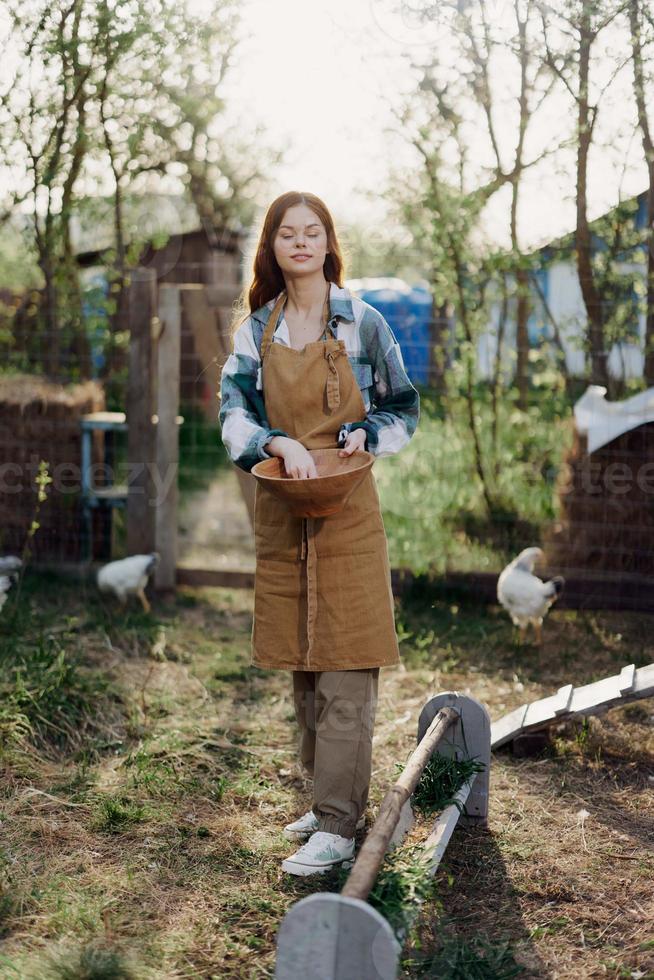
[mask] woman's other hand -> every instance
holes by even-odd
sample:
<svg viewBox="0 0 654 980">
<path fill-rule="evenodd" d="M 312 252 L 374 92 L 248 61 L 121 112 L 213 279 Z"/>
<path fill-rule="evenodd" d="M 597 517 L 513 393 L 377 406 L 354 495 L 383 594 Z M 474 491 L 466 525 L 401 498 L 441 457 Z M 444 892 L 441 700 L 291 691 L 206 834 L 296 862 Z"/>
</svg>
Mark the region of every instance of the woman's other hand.
<svg viewBox="0 0 654 980">
<path fill-rule="evenodd" d="M 347 434 L 345 442 L 343 446 L 339 451 L 339 456 L 348 456 L 358 450 L 363 450 L 365 446 L 367 434 L 365 429 L 362 428 L 353 430 Z"/>
</svg>

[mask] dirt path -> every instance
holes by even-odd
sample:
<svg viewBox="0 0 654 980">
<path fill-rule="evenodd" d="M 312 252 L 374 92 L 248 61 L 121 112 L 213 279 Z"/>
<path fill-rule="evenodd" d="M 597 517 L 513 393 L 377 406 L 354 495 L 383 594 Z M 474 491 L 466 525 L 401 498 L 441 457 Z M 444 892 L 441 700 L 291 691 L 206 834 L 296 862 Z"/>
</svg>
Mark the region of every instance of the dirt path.
<svg viewBox="0 0 654 980">
<path fill-rule="evenodd" d="M 207 489 L 188 491 L 182 494 L 179 518 L 179 564 L 186 567 L 248 571 L 254 571 L 255 565 L 254 539 L 251 526 L 235 473 L 231 469 L 219 472 Z"/>
</svg>

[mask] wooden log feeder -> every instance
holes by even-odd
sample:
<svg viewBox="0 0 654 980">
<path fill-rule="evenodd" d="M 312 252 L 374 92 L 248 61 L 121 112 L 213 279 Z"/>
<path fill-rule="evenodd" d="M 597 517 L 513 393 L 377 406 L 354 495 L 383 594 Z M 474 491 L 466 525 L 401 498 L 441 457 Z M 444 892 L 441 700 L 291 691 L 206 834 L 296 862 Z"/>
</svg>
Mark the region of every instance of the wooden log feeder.
<svg viewBox="0 0 654 980">
<path fill-rule="evenodd" d="M 422 847 L 430 875 L 434 874 L 466 802 L 466 819 L 482 825 L 487 820 L 490 759 L 490 717 L 485 707 L 473 698 L 448 691 L 432 698 L 423 708 L 419 718 L 417 744 L 402 773 L 383 798 L 377 817 L 360 850 L 341 893 L 316 893 L 306 897 L 291 907 L 282 921 L 277 938 L 276 980 L 296 980 L 303 975 L 318 980 L 394 980 L 397 976 L 401 945 L 393 929 L 383 916 L 366 902 L 388 849 L 399 845 L 412 822 L 411 797 L 426 767 L 436 750 L 451 759 L 474 758 L 483 764 L 483 771 L 473 774 L 455 796 L 456 802 L 445 808 L 437 818 L 432 832 Z"/>
</svg>

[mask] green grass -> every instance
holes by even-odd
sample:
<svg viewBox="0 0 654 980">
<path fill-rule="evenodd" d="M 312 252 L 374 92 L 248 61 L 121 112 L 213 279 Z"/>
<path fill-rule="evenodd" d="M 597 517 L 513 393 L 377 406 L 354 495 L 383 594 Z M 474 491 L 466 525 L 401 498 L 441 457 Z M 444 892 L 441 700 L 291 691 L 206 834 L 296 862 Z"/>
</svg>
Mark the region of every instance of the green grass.
<svg viewBox="0 0 654 980">
<path fill-rule="evenodd" d="M 141 822 L 146 819 L 146 810 L 144 806 L 132 802 L 124 797 L 117 798 L 109 797 L 103 797 L 98 802 L 90 825 L 91 829 L 111 833 L 120 833 L 133 825 Z"/>
<path fill-rule="evenodd" d="M 431 571 L 441 573 L 447 569 L 500 571 L 507 559 L 526 546 L 539 543 L 541 528 L 556 516 L 554 485 L 565 449 L 572 437 L 572 408 L 564 396 L 556 392 L 532 392 L 532 402 L 526 412 L 516 410 L 507 392 L 499 405 L 497 446 L 493 446 L 490 400 L 486 385 L 476 390 L 476 412 L 479 424 L 483 457 L 495 503 L 492 514 L 488 512 L 477 473 L 464 400 L 456 398 L 444 405 L 433 392 L 421 387 L 421 418 L 414 436 L 399 455 L 377 459 L 375 469 L 389 545 L 391 565 L 410 567 L 416 573 Z"/>
<path fill-rule="evenodd" d="M 79 949 L 67 949 L 56 955 L 48 956 L 43 966 L 43 980 L 137 980 L 137 974 L 127 961 L 123 953 L 116 949 L 95 944 L 90 944 Z"/>
<path fill-rule="evenodd" d="M 73 750 L 81 745 L 85 735 L 94 734 L 101 735 L 105 724 L 98 719 L 103 713 L 114 718 L 122 703 L 120 694 L 101 671 L 84 665 L 70 637 L 63 635 L 58 637 L 41 632 L 30 642 L 25 642 L 23 635 L 0 638 L 0 747 L 14 745 L 28 739 L 43 749 L 49 746 L 61 750 Z"/>
</svg>

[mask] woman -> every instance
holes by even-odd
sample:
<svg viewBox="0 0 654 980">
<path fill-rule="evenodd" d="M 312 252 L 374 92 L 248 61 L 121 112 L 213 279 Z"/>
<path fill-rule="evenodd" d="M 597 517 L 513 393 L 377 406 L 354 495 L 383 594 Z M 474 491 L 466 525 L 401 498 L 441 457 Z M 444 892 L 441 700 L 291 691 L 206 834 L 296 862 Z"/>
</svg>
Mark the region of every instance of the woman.
<svg viewBox="0 0 654 980">
<path fill-rule="evenodd" d="M 259 667 L 292 670 L 295 714 L 300 727 L 299 758 L 313 781 L 313 808 L 283 830 L 290 840 L 309 840 L 282 864 L 282 869 L 297 876 L 322 872 L 354 856 L 354 829 L 363 826 L 370 782 L 372 741 L 380 667 L 399 663 L 387 543 L 375 481 L 371 470 L 339 513 L 321 518 L 299 518 L 257 483 L 255 490 L 255 535 L 256 569 L 251 663 Z M 290 192 L 279 196 L 268 208 L 255 258 L 253 280 L 248 294 L 250 313 L 235 327 L 232 351 L 222 370 L 220 419 L 223 441 L 234 464 L 247 471 L 261 459 L 280 456 L 289 475 L 300 480 L 318 475 L 310 450 L 340 447 L 341 456 L 365 449 L 377 457 L 395 454 L 410 441 L 419 420 L 419 394 L 407 377 L 399 345 L 382 315 L 342 286 L 343 263 L 332 219 L 324 203 L 313 194 Z"/>
</svg>

